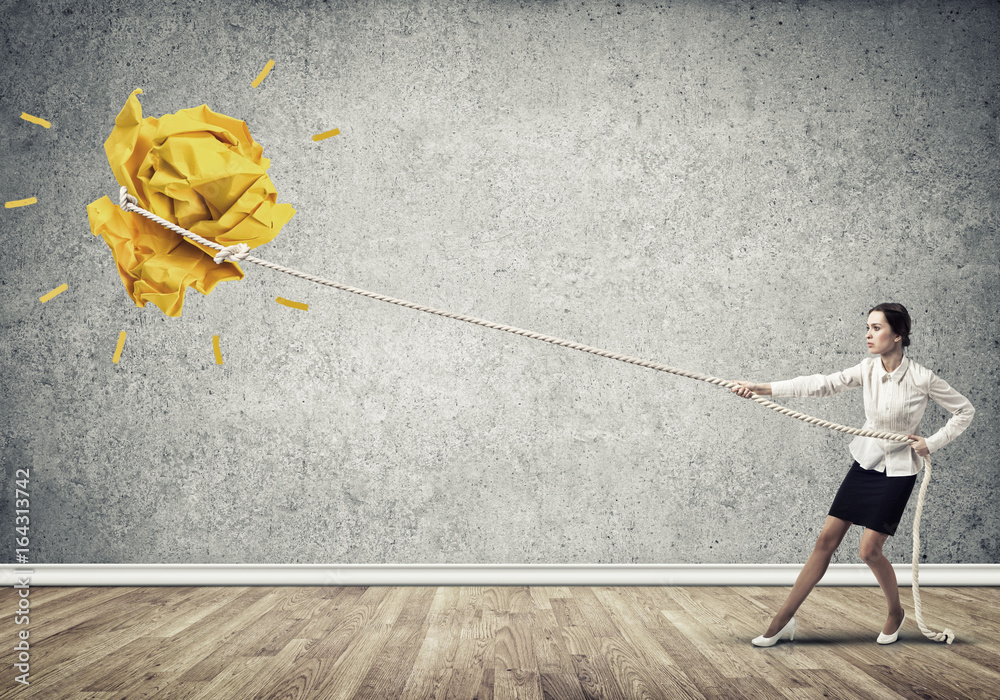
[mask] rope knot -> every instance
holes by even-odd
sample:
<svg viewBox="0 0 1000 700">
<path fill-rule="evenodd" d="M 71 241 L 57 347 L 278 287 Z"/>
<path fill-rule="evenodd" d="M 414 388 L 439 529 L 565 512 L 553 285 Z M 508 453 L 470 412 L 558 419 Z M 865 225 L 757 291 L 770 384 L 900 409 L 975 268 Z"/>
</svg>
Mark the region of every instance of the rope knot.
<svg viewBox="0 0 1000 700">
<path fill-rule="evenodd" d="M 128 204 L 138 205 L 138 201 L 137 198 L 129 194 L 126 186 L 121 186 L 120 191 L 120 208 L 124 211 L 128 211 Z"/>
<path fill-rule="evenodd" d="M 217 264 L 230 259 L 235 262 L 242 262 L 250 255 L 250 249 L 248 245 L 244 243 L 240 243 L 236 245 L 223 248 L 214 258 L 214 262 Z"/>
</svg>

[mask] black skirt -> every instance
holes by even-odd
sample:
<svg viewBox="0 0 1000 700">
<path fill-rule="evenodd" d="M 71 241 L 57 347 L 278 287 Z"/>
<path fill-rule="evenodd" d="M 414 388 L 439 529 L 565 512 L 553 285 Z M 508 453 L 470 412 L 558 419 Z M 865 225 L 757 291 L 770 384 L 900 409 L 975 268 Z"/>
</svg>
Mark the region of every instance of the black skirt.
<svg viewBox="0 0 1000 700">
<path fill-rule="evenodd" d="M 911 475 L 907 477 L 889 477 L 885 473 L 862 468 L 855 460 L 839 488 L 828 514 L 841 519 L 891 536 L 895 534 L 918 475 Z"/>
</svg>

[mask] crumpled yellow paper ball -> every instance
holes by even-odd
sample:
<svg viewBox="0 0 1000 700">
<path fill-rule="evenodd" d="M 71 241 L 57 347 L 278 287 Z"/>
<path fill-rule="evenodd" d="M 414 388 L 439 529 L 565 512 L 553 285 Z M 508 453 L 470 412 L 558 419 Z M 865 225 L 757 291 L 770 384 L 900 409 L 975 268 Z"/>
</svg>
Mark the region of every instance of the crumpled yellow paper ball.
<svg viewBox="0 0 1000 700">
<path fill-rule="evenodd" d="M 276 191 L 266 171 L 271 162 L 262 156 L 263 148 L 251 138 L 246 122 L 215 112 L 203 105 L 158 118 L 143 116 L 137 88 L 128 98 L 104 147 L 117 182 L 137 198 L 139 206 L 200 236 L 226 246 L 244 243 L 251 248 L 270 242 L 296 212 L 290 204 L 276 202 Z M 138 307 L 153 303 L 169 316 L 180 317 L 187 286 L 208 295 L 220 281 L 243 279 L 244 273 L 237 262 L 230 260 L 217 265 L 213 259 L 218 251 L 191 241 L 133 212 L 124 212 L 106 195 L 86 206 L 91 230 L 102 237 L 111 250 L 123 283 Z"/>
</svg>

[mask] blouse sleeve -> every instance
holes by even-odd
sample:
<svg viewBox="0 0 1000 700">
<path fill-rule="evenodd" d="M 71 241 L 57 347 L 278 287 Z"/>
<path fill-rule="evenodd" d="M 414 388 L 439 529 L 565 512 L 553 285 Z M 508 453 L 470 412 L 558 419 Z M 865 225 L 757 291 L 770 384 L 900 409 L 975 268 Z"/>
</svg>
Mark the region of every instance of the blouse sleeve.
<svg viewBox="0 0 1000 700">
<path fill-rule="evenodd" d="M 932 453 L 949 443 L 966 430 L 972 420 L 975 410 L 967 398 L 956 391 L 944 380 L 932 373 L 930 378 L 928 395 L 939 405 L 953 414 L 946 424 L 931 436 L 925 439 L 928 449 Z"/>
<path fill-rule="evenodd" d="M 858 365 L 830 375 L 819 374 L 799 377 L 793 379 L 774 382 L 771 383 L 772 397 L 823 397 L 842 392 L 847 389 L 862 386 L 862 367 L 860 363 Z"/>
</svg>

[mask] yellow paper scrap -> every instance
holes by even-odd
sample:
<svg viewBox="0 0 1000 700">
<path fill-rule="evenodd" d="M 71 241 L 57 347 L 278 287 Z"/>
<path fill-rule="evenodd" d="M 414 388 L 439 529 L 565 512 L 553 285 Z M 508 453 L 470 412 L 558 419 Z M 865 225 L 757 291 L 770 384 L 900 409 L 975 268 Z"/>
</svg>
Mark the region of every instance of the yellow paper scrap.
<svg viewBox="0 0 1000 700">
<path fill-rule="evenodd" d="M 220 335 L 213 335 L 213 348 L 217 364 L 222 366 L 223 362 L 221 353 L 220 342 Z"/>
<path fill-rule="evenodd" d="M 68 289 L 68 284 L 65 283 L 52 290 L 41 297 L 39 299 L 41 303 L 45 303 Z"/>
<path fill-rule="evenodd" d="M 281 297 L 277 297 L 275 301 L 280 304 L 293 308 L 304 310 L 308 310 L 308 305 L 304 303 L 297 302 L 288 300 Z"/>
<path fill-rule="evenodd" d="M 113 363 L 117 364 L 119 362 L 126 336 L 126 332 L 121 330 L 118 340 L 115 352 L 113 356 Z"/>
<path fill-rule="evenodd" d="M 339 129 L 333 129 L 313 136 L 312 139 L 317 142 L 330 137 L 336 135 L 340 133 Z"/>
<path fill-rule="evenodd" d="M 265 66 L 251 84 L 253 88 L 257 88 L 266 77 L 274 66 L 276 61 L 270 59 Z"/>
<path fill-rule="evenodd" d="M 14 200 L 5 202 L 5 208 L 13 208 L 30 205 L 37 203 L 37 200 L 34 196 L 29 198 L 20 200 Z"/>
<path fill-rule="evenodd" d="M 44 119 L 30 115 L 26 113 L 22 112 L 21 114 L 21 118 L 32 123 L 40 125 L 46 128 L 51 128 L 51 123 Z"/>
</svg>

